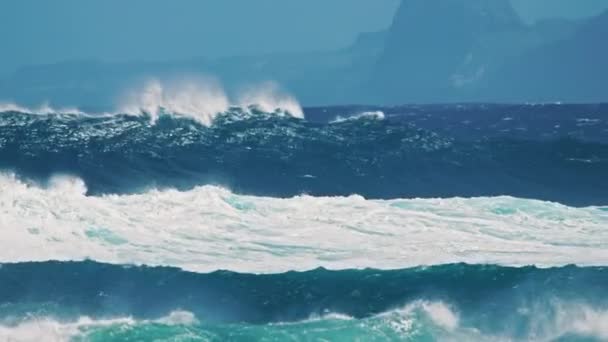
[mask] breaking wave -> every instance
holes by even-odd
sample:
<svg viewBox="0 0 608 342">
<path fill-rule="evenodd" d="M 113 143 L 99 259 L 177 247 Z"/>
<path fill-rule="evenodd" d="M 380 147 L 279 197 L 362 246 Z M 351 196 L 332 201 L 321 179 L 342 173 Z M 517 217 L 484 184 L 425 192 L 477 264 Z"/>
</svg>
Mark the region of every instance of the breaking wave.
<svg viewBox="0 0 608 342">
<path fill-rule="evenodd" d="M 476 198 L 367 200 L 357 195 L 346 197 L 316 197 L 304 195 L 286 199 L 240 195 L 215 186 L 197 187 L 189 191 L 151 190 L 140 194 L 87 197 L 83 180 L 67 176 L 53 177 L 46 187 L 24 183 L 9 174 L 0 177 L 0 222 L 3 238 L 0 242 L 0 262 L 91 259 L 120 264 L 170 265 L 196 271 L 227 269 L 246 272 L 279 272 L 293 269 L 304 270 L 322 266 L 334 269 L 373 267 L 384 269 L 458 262 L 553 266 L 570 264 L 599 265 L 608 263 L 608 212 L 605 207 L 572 208 L 555 203 L 506 197 Z"/>
<path fill-rule="evenodd" d="M 7 112 L 13 112 L 43 115 L 59 114 L 63 115 L 100 116 L 110 116 L 124 114 L 139 116 L 143 115 L 156 122 L 160 116 L 167 115 L 192 119 L 206 126 L 211 126 L 217 116 L 236 110 L 250 114 L 261 113 L 271 113 L 292 116 L 298 118 L 304 118 L 303 110 L 295 98 L 282 90 L 275 82 L 268 82 L 252 86 L 237 96 L 236 100 L 232 102 L 222 88 L 218 81 L 210 78 L 189 78 L 176 81 L 162 81 L 158 79 L 151 79 L 147 81 L 140 87 L 136 87 L 122 95 L 117 111 L 87 114 L 76 108 L 53 108 L 48 103 L 33 109 L 11 103 L 0 103 L 0 113 Z"/>
<path fill-rule="evenodd" d="M 369 112 L 364 112 L 345 117 L 339 116 L 338 116 L 329 123 L 339 123 L 350 120 L 369 119 L 384 120 L 385 118 L 385 114 L 381 111 L 373 111 Z"/>
<path fill-rule="evenodd" d="M 183 80 L 173 83 L 162 83 L 158 80 L 151 80 L 142 88 L 128 95 L 117 113 L 125 113 L 134 115 L 147 114 L 155 121 L 163 114 L 168 114 L 191 118 L 207 126 L 212 124 L 217 116 L 230 111 L 232 106 L 230 100 L 218 83 L 212 80 Z M 249 88 L 237 97 L 236 106 L 251 114 L 251 108 L 264 113 L 276 113 L 282 115 L 288 115 L 299 118 L 304 118 L 303 111 L 295 98 L 283 92 L 276 83 L 269 82 Z"/>
</svg>

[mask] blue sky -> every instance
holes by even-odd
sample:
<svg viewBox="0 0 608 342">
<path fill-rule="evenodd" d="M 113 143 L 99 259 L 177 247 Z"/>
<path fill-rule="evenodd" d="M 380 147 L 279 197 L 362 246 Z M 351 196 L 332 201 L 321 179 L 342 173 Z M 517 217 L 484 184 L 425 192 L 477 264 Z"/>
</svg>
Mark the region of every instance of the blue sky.
<svg viewBox="0 0 608 342">
<path fill-rule="evenodd" d="M 109 61 L 182 59 L 197 56 L 217 57 L 221 56 L 335 49 L 350 44 L 359 32 L 380 30 L 388 26 L 400 0 L 127 0 L 6 0 L 0 2 L 0 36 L 4 53 L 0 55 L 0 72 L 8 72 L 21 65 L 56 62 L 77 59 L 95 59 Z M 608 0 L 512 0 L 522 15 L 529 20 L 544 17 L 562 16 L 577 17 L 592 14 L 608 6 Z"/>
<path fill-rule="evenodd" d="M 0 2 L 0 39 L 3 43 L 3 49 L 12 51 L 11 56 L 4 55 L 0 65 L 5 69 L 15 65 L 76 58 L 98 58 L 109 60 L 135 59 L 159 60 L 199 56 L 218 56 L 295 51 L 326 50 L 348 45 L 358 32 L 379 30 L 388 26 L 399 0 L 179 0 L 175 1 L 159 0 L 52 0 L 8 0 Z"/>
</svg>

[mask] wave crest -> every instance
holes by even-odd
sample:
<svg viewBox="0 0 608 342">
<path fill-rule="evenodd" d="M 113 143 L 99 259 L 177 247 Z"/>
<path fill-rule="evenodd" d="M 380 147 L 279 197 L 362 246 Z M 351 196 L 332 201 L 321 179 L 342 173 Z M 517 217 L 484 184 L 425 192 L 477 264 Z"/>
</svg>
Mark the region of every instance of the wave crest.
<svg viewBox="0 0 608 342">
<path fill-rule="evenodd" d="M 238 103 L 243 107 L 247 108 L 252 106 L 263 112 L 270 113 L 284 113 L 300 119 L 304 119 L 304 113 L 298 101 L 292 96 L 281 90 L 277 83 L 273 82 L 266 82 L 252 87 L 251 87 L 244 91 L 239 97 Z"/>
<path fill-rule="evenodd" d="M 384 112 L 380 111 L 368 111 L 360 113 L 345 117 L 341 116 L 338 116 L 333 120 L 329 123 L 340 123 L 348 121 L 364 119 L 383 120 L 385 119 L 385 115 Z"/>
<path fill-rule="evenodd" d="M 163 114 L 167 114 L 191 118 L 207 126 L 211 125 L 218 116 L 228 112 L 235 107 L 246 114 L 253 115 L 252 109 L 258 112 L 285 115 L 303 119 L 304 115 L 302 108 L 294 97 L 282 91 L 276 82 L 267 82 L 251 87 L 237 97 L 236 102 L 230 100 L 218 82 L 212 79 L 187 79 L 174 82 L 162 82 L 157 79 L 152 79 L 141 88 L 128 94 L 117 112 L 134 115 L 147 114 L 155 121 Z"/>
<path fill-rule="evenodd" d="M 159 79 L 152 78 L 139 87 L 127 92 L 122 97 L 116 110 L 112 112 L 94 113 L 87 113 L 75 108 L 54 108 L 47 104 L 31 108 L 12 103 L 0 103 L 0 113 L 7 112 L 14 112 L 43 115 L 64 114 L 90 116 L 108 116 L 126 114 L 135 116 L 146 115 L 150 116 L 152 122 L 156 122 L 161 115 L 169 115 L 193 119 L 206 126 L 211 126 L 218 116 L 229 113 L 245 114 L 246 117 L 262 113 L 288 116 L 303 119 L 304 113 L 296 98 L 283 91 L 276 82 L 267 82 L 247 88 L 244 92 L 236 96 L 236 100 L 231 100 L 225 92 L 218 81 L 211 78 L 187 78 L 176 81 L 163 81 Z"/>
<path fill-rule="evenodd" d="M 154 121 L 165 112 L 180 116 L 184 116 L 192 118 L 207 126 L 211 125 L 216 115 L 225 112 L 229 109 L 229 100 L 219 85 L 215 82 L 211 80 L 201 81 L 190 80 L 168 85 L 164 85 L 158 80 L 151 80 L 144 85 L 142 89 L 129 93 L 123 103 L 120 107 L 118 112 L 134 115 L 139 115 L 143 113 L 150 115 Z"/>
</svg>

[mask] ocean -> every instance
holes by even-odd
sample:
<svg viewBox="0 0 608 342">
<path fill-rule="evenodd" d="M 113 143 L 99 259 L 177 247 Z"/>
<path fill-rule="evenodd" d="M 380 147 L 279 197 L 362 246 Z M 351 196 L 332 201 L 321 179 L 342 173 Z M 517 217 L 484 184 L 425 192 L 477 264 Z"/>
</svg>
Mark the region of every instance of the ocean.
<svg viewBox="0 0 608 342">
<path fill-rule="evenodd" d="M 584 341 L 608 340 L 608 185 L 608 106 L 551 104 L 494 105 L 490 104 L 320 107 L 300 109 L 286 104 L 287 110 L 275 110 L 270 106 L 219 106 L 199 115 L 185 115 L 189 110 L 169 105 L 153 110 L 88 113 L 73 109 L 1 107 L 0 125 L 0 341 Z"/>
</svg>

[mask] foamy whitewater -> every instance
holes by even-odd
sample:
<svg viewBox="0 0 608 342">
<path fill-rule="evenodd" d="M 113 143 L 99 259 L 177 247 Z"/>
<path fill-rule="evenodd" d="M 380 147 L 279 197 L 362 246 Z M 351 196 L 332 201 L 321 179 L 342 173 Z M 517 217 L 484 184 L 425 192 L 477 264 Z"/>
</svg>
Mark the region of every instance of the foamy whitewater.
<svg viewBox="0 0 608 342">
<path fill-rule="evenodd" d="M 366 112 L 358 113 L 347 117 L 337 116 L 333 121 L 332 119 L 331 123 L 339 123 L 344 122 L 350 120 L 357 120 L 361 119 L 368 118 L 379 120 L 384 120 L 385 118 L 385 114 L 381 111 L 374 111 L 372 112 Z"/>
<path fill-rule="evenodd" d="M 177 266 L 184 269 L 201 272 L 222 269 L 245 272 L 276 272 L 310 269 L 321 266 L 333 269 L 374 267 L 385 269 L 458 262 L 515 265 L 601 265 L 608 262 L 608 207 L 573 208 L 554 203 L 505 197 L 464 199 L 403 199 L 383 201 L 367 200 L 360 196 L 340 197 L 323 197 L 301 196 L 285 199 L 238 195 L 214 186 L 197 187 L 189 191 L 153 190 L 137 195 L 87 197 L 85 183 L 74 177 L 56 177 L 46 189 L 18 181 L 11 175 L 1 175 L 0 180 L 0 226 L 4 227 L 0 250 L 0 260 L 5 262 L 91 259 L 106 262 Z"/>
<path fill-rule="evenodd" d="M 392 310 L 360 321 L 345 315 L 331 314 L 298 322 L 273 324 L 262 328 L 251 325 L 233 325 L 217 326 L 201 325 L 191 312 L 179 311 L 171 312 L 168 316 L 154 320 L 136 320 L 130 317 L 104 320 L 93 320 L 87 317 L 82 317 L 74 322 L 62 322 L 40 319 L 33 319 L 14 326 L 0 326 L 0 339 L 27 342 L 44 341 L 59 342 L 75 340 L 105 341 L 107 340 L 148 339 L 171 335 L 171 340 L 219 341 L 226 339 L 282 339 L 345 340 L 350 337 L 377 340 L 417 341 L 425 340 L 512 341 L 512 337 L 485 334 L 474 328 L 460 326 L 458 314 L 445 303 L 418 301 L 398 309 Z M 535 322 L 535 330 L 525 339 L 547 341 L 581 335 L 604 340 L 608 338 L 608 312 L 596 311 L 591 308 L 574 305 L 560 305 L 556 316 Z M 567 317 L 577 316 L 573 321 Z"/>
<path fill-rule="evenodd" d="M 0 106 L 0 341 L 557 341 L 608 341 L 608 181 L 608 107 L 600 105 L 494 106 L 489 105 L 301 108 L 296 100 L 274 83 L 262 83 L 228 95 L 217 80 L 201 79 L 149 80 L 122 96 L 114 112 L 89 114 L 74 108 L 31 108 L 10 104 Z"/>
</svg>

